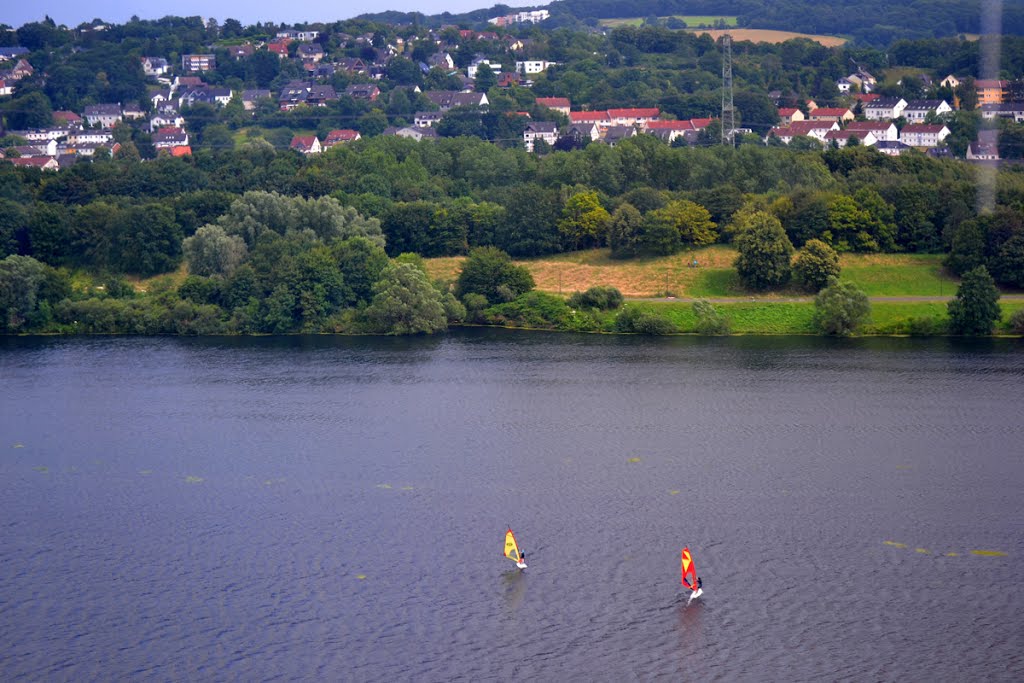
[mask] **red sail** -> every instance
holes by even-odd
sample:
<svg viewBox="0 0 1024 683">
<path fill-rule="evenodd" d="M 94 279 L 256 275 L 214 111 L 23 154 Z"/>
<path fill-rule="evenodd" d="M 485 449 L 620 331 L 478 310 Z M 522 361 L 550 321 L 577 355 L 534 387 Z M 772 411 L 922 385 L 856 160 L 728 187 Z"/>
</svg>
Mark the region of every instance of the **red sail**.
<svg viewBox="0 0 1024 683">
<path fill-rule="evenodd" d="M 681 550 L 681 583 L 689 589 L 693 591 L 697 590 L 697 575 L 695 570 L 695 566 L 688 547 Z"/>
</svg>

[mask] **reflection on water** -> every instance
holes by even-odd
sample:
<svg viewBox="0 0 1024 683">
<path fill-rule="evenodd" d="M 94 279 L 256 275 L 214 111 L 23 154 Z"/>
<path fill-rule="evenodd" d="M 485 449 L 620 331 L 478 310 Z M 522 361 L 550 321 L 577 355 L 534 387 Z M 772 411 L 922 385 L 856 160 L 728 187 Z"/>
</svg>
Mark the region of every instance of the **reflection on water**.
<svg viewBox="0 0 1024 683">
<path fill-rule="evenodd" d="M 266 680 L 488 680 L 499 672 L 545 680 L 1013 680 L 1024 667 L 1021 572 L 1024 463 L 1021 459 L 1024 349 L 1018 341 L 781 338 L 651 339 L 473 330 L 435 338 L 0 338 L 0 478 L 5 484 L 0 536 L 0 674 L 4 680 Z M 692 604 L 679 584 L 679 549 L 688 544 L 709 589 Z M 500 553 L 501 538 L 510 522 L 525 541 L 531 568 L 519 573 Z M 972 599 L 953 601 L 967 579 Z"/>
</svg>

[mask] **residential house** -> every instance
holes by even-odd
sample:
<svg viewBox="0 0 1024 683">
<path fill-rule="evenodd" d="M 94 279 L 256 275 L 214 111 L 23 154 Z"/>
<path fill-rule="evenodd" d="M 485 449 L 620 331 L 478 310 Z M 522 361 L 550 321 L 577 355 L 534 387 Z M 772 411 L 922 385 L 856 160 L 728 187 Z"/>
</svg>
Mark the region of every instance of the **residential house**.
<svg viewBox="0 0 1024 683">
<path fill-rule="evenodd" d="M 798 108 L 788 107 L 778 108 L 778 114 L 781 121 L 781 125 L 788 125 L 797 121 L 804 121 L 806 117 L 802 111 Z"/>
<path fill-rule="evenodd" d="M 250 89 L 242 91 L 241 98 L 244 109 L 248 111 L 251 111 L 255 109 L 259 100 L 272 98 L 271 91 L 268 89 Z"/>
<path fill-rule="evenodd" d="M 335 65 L 338 70 L 353 74 L 367 74 L 367 66 L 363 60 L 358 58 L 342 58 L 337 61 Z"/>
<path fill-rule="evenodd" d="M 623 140 L 629 138 L 636 137 L 637 133 L 637 129 L 632 125 L 612 125 L 605 130 L 605 134 L 603 140 L 608 145 L 613 147 Z"/>
<path fill-rule="evenodd" d="M 16 152 L 22 157 L 31 157 L 56 156 L 58 146 L 56 139 L 38 140 L 37 144 L 14 146 L 8 149 Z"/>
<path fill-rule="evenodd" d="M 497 86 L 501 88 L 508 88 L 525 84 L 530 86 L 533 82 L 525 81 L 523 76 L 516 72 L 503 72 L 498 75 L 497 82 Z"/>
<path fill-rule="evenodd" d="M 288 45 L 291 40 L 276 40 L 278 41 L 273 41 L 267 44 L 268 51 L 272 53 L 277 54 L 279 58 L 283 59 L 289 57 L 289 52 Z"/>
<path fill-rule="evenodd" d="M 846 130 L 856 132 L 863 138 L 864 134 L 870 132 L 878 142 L 899 140 L 899 131 L 894 123 L 890 121 L 851 121 L 846 126 Z"/>
<path fill-rule="evenodd" d="M 1005 102 L 1003 103 L 996 103 L 984 104 L 980 106 L 982 118 L 986 119 L 1003 118 L 1011 119 L 1020 124 L 1024 119 L 1024 102 Z"/>
<path fill-rule="evenodd" d="M 897 140 L 884 140 L 878 142 L 874 145 L 874 149 L 889 156 L 899 156 L 913 148 Z"/>
<path fill-rule="evenodd" d="M 122 109 L 122 114 L 125 119 L 130 120 L 139 120 L 145 118 L 146 114 L 141 108 L 138 103 L 131 102 L 124 105 Z"/>
<path fill-rule="evenodd" d="M 571 105 L 568 98 L 560 97 L 540 97 L 535 99 L 537 104 L 559 112 L 567 116 L 569 116 Z"/>
<path fill-rule="evenodd" d="M 8 80 L 19 81 L 32 75 L 35 70 L 27 60 L 23 59 L 18 59 L 15 65 L 8 73 Z"/>
<path fill-rule="evenodd" d="M 149 98 L 154 108 L 158 107 L 165 102 L 172 101 L 172 91 L 168 89 L 163 89 L 150 92 Z"/>
<path fill-rule="evenodd" d="M 322 150 L 321 144 L 316 136 L 301 136 L 297 135 L 292 138 L 289 148 L 295 150 L 307 155 L 320 153 Z"/>
<path fill-rule="evenodd" d="M 179 127 L 165 127 L 158 130 L 152 137 L 152 144 L 157 149 L 170 149 L 174 147 L 190 145 L 189 137 L 186 131 Z"/>
<path fill-rule="evenodd" d="M 864 117 L 869 120 L 894 120 L 901 117 L 904 109 L 907 105 L 906 99 L 898 98 L 880 98 L 867 103 L 863 107 Z"/>
<path fill-rule="evenodd" d="M 946 77 L 940 82 L 940 86 L 949 88 L 954 89 L 960 86 L 961 82 L 958 78 L 951 74 Z"/>
<path fill-rule="evenodd" d="M 558 137 L 558 129 L 556 124 L 552 122 L 535 121 L 528 124 L 523 134 L 524 143 L 527 151 L 532 152 L 534 149 L 534 145 L 537 140 L 544 140 L 549 146 L 554 145 Z"/>
<path fill-rule="evenodd" d="M 966 155 L 967 159 L 973 161 L 996 161 L 1000 159 L 998 149 L 998 131 L 992 130 L 982 130 L 978 132 L 978 139 L 970 143 Z"/>
<path fill-rule="evenodd" d="M 824 143 L 826 134 L 831 131 L 839 130 L 838 122 L 834 121 L 797 121 L 786 127 L 777 127 L 773 128 L 769 131 L 768 136 L 774 135 L 786 144 L 790 143 L 794 137 L 812 137 Z"/>
<path fill-rule="evenodd" d="M 82 130 L 69 134 L 66 140 L 68 143 L 76 145 L 110 145 L 113 141 L 113 134 L 107 130 Z"/>
<path fill-rule="evenodd" d="M 445 113 L 438 111 L 423 111 L 414 113 L 414 125 L 417 127 L 431 127 L 440 121 L 443 117 Z"/>
<path fill-rule="evenodd" d="M 193 72 L 214 70 L 216 59 L 214 54 L 184 54 L 182 57 L 182 69 L 186 71 Z"/>
<path fill-rule="evenodd" d="M 0 61 L 7 61 L 14 60 L 23 56 L 27 56 L 29 52 L 28 48 L 19 46 L 16 47 L 12 46 L 0 47 Z"/>
<path fill-rule="evenodd" d="M 854 115 L 849 108 L 840 107 L 836 108 L 820 107 L 809 112 L 808 119 L 812 121 L 836 121 L 840 123 L 854 120 Z"/>
<path fill-rule="evenodd" d="M 241 45 L 231 46 L 227 48 L 228 55 L 237 61 L 243 59 L 250 57 L 255 53 L 255 49 L 253 45 L 249 43 L 246 43 Z"/>
<path fill-rule="evenodd" d="M 70 134 L 71 130 L 68 126 L 62 127 L 55 127 L 22 131 L 9 131 L 10 133 L 23 138 L 31 143 L 48 143 L 49 141 L 58 140 L 65 137 Z"/>
<path fill-rule="evenodd" d="M 52 117 L 55 123 L 65 126 L 70 129 L 79 129 L 82 127 L 83 121 L 79 115 L 74 112 L 59 110 L 53 112 Z"/>
<path fill-rule="evenodd" d="M 60 167 L 56 159 L 52 157 L 22 157 L 18 158 L 6 158 L 3 160 L 11 163 L 16 166 L 25 167 L 36 168 L 47 171 L 57 171 Z"/>
<path fill-rule="evenodd" d="M 439 137 L 436 131 L 431 127 L 423 127 L 408 126 L 404 127 L 389 127 L 383 131 L 383 135 L 409 138 L 418 141 L 425 139 L 436 139 Z"/>
<path fill-rule="evenodd" d="M 977 79 L 975 83 L 978 99 L 979 106 L 986 104 L 996 104 L 1004 102 L 1008 84 L 1006 80 Z"/>
<path fill-rule="evenodd" d="M 454 60 L 450 54 L 446 52 L 439 52 L 428 57 L 427 63 L 430 68 L 436 67 L 446 71 L 452 71 L 455 67 Z"/>
<path fill-rule="evenodd" d="M 950 130 L 944 125 L 940 124 L 908 124 L 900 130 L 900 141 L 912 147 L 933 147 L 938 145 L 950 134 Z"/>
<path fill-rule="evenodd" d="M 876 87 L 877 82 L 874 76 L 862 69 L 860 69 L 855 73 L 848 75 L 845 80 L 849 82 L 851 86 L 846 92 L 854 87 L 862 93 L 870 93 Z"/>
<path fill-rule="evenodd" d="M 908 102 L 903 111 L 903 118 L 912 123 L 923 123 L 929 114 L 934 114 L 939 115 L 951 112 L 953 108 L 944 100 L 913 100 Z"/>
<path fill-rule="evenodd" d="M 84 116 L 89 126 L 101 126 L 104 128 L 110 128 L 119 121 L 122 121 L 122 112 L 120 104 L 104 103 L 106 104 L 87 105 L 84 112 Z"/>
<path fill-rule="evenodd" d="M 363 100 L 372 102 L 377 100 L 380 94 L 380 90 L 378 86 L 373 84 L 354 84 L 348 86 L 345 91 L 346 94 L 356 100 Z"/>
<path fill-rule="evenodd" d="M 843 77 L 836 81 L 836 86 L 840 93 L 844 94 L 849 93 L 854 84 L 849 78 Z"/>
<path fill-rule="evenodd" d="M 696 131 L 689 120 L 677 121 L 679 120 L 665 121 L 658 120 L 647 122 L 644 127 L 644 131 L 661 139 L 667 143 L 671 143 L 680 137 L 684 137 L 690 140 L 694 139 Z"/>
<path fill-rule="evenodd" d="M 307 95 L 306 104 L 310 106 L 317 106 L 321 107 L 326 106 L 330 102 L 337 101 L 339 98 L 333 86 L 329 85 L 311 84 Z"/>
<path fill-rule="evenodd" d="M 176 102 L 164 102 L 157 108 L 155 112 L 150 118 L 149 125 L 150 131 L 154 131 L 166 127 L 183 127 L 185 122 L 179 111 Z"/>
<path fill-rule="evenodd" d="M 188 88 L 196 88 L 205 87 L 207 84 L 198 76 L 176 76 L 171 85 L 171 91 L 176 92 Z"/>
<path fill-rule="evenodd" d="M 302 42 L 313 42 L 319 35 L 319 31 L 313 30 L 305 30 L 285 29 L 278 32 L 275 37 L 281 39 L 296 40 Z"/>
<path fill-rule="evenodd" d="M 352 142 L 361 139 L 361 134 L 357 131 L 349 129 L 337 129 L 329 132 L 326 137 L 322 145 L 323 149 L 329 149 L 337 145 Z"/>
<path fill-rule="evenodd" d="M 184 107 L 190 107 L 200 103 L 210 104 L 214 106 L 223 106 L 230 102 L 233 95 L 232 91 L 228 88 L 220 87 L 202 87 L 183 91 L 178 99 L 179 106 Z"/>
<path fill-rule="evenodd" d="M 608 111 L 582 111 L 580 112 L 570 112 L 569 117 L 571 124 L 595 124 L 601 132 L 612 124 Z"/>
<path fill-rule="evenodd" d="M 454 107 L 461 106 L 468 106 L 485 107 L 490 105 L 485 93 L 446 91 L 424 91 L 424 96 L 442 111 L 446 111 Z"/>
<path fill-rule="evenodd" d="M 299 43 L 295 56 L 304 61 L 320 62 L 324 56 L 324 52 L 322 46 L 317 43 Z"/>
<path fill-rule="evenodd" d="M 278 98 L 278 101 L 280 109 L 286 111 L 301 105 L 305 105 L 308 96 L 310 85 L 303 83 L 295 83 L 293 82 L 283 87 Z"/>
<path fill-rule="evenodd" d="M 647 122 L 658 120 L 660 114 L 660 110 L 656 108 L 625 108 L 621 109 L 609 109 L 607 113 L 612 126 L 636 126 L 643 127 Z"/>
<path fill-rule="evenodd" d="M 573 123 L 568 126 L 563 137 L 571 139 L 576 146 L 582 146 L 585 144 L 599 139 L 600 135 L 600 131 L 596 123 Z"/>
<path fill-rule="evenodd" d="M 878 142 L 871 131 L 854 131 L 847 129 L 843 130 L 833 130 L 826 132 L 824 139 L 825 144 L 834 144 L 841 148 L 847 146 L 852 138 L 857 139 L 860 144 L 864 146 L 873 146 Z"/>
<path fill-rule="evenodd" d="M 0 79 L 0 96 L 11 95 L 13 94 L 13 82 L 6 79 Z"/>
<path fill-rule="evenodd" d="M 520 73 L 527 76 L 542 73 L 551 66 L 558 63 L 545 60 L 523 60 L 515 62 L 515 70 Z"/>
<path fill-rule="evenodd" d="M 141 60 L 144 72 L 147 76 L 154 77 L 162 76 L 168 72 L 170 67 L 167 60 L 161 57 L 143 57 Z"/>
</svg>

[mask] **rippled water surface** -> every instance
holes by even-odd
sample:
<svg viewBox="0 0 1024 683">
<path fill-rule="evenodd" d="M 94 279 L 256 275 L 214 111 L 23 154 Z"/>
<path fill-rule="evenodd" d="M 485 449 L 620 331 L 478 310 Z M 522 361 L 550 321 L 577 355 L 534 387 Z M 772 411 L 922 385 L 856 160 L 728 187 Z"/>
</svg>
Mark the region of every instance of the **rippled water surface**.
<svg viewBox="0 0 1024 683">
<path fill-rule="evenodd" d="M 1024 348 L 1019 342 L 867 341 L 744 338 L 660 340 L 479 331 L 432 339 L 2 339 L 0 347 L 0 680 L 342 680 L 346 681 L 617 680 L 786 681 L 1022 680 L 1024 673 Z M 679 585 L 679 549 L 685 544 L 694 552 L 706 595 L 688 606 Z M 514 528 L 531 566 L 522 574 L 500 555 L 506 524 Z"/>
</svg>

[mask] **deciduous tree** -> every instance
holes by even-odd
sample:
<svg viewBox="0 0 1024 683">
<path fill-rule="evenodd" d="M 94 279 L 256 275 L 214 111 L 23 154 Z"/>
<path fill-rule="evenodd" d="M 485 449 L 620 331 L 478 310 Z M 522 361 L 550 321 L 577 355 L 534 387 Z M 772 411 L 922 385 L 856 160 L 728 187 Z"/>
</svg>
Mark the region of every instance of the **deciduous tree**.
<svg viewBox="0 0 1024 683">
<path fill-rule="evenodd" d="M 955 297 L 948 305 L 951 331 L 956 334 L 975 336 L 990 334 L 994 325 L 1001 318 L 1001 309 L 998 302 L 1000 296 L 994 281 L 985 266 L 978 266 L 964 275 Z"/>
</svg>

